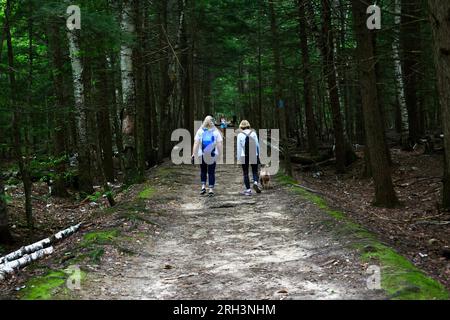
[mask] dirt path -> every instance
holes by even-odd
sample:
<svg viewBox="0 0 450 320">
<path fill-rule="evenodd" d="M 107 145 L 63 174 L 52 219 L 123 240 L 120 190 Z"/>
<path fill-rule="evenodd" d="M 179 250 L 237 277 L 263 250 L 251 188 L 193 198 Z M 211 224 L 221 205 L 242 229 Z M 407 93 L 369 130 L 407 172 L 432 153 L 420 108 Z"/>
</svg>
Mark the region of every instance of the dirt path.
<svg viewBox="0 0 450 320">
<path fill-rule="evenodd" d="M 129 258 L 126 265 L 117 262 L 113 272 L 99 271 L 91 275 L 83 285 L 81 298 L 86 299 L 301 299 L 381 299 L 385 297 L 378 291 L 367 290 L 365 267 L 359 262 L 356 252 L 346 248 L 346 237 L 337 237 L 333 230 L 333 219 L 309 202 L 291 194 L 284 187 L 276 186 L 273 190 L 251 197 L 239 195 L 242 188 L 240 168 L 232 166 L 221 166 L 218 170 L 216 197 L 212 199 L 198 196 L 198 172 L 191 167 L 183 166 L 171 168 L 175 177 L 183 180 L 170 192 L 175 194 L 176 200 L 171 208 L 158 237 L 142 245 L 140 255 Z"/>
</svg>

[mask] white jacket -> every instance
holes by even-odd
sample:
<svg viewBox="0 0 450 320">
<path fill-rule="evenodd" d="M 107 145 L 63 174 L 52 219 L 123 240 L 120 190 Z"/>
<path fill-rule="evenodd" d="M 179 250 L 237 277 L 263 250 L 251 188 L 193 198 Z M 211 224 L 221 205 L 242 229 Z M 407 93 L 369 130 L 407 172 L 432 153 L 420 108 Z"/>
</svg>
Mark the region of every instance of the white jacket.
<svg viewBox="0 0 450 320">
<path fill-rule="evenodd" d="M 198 152 L 198 157 L 202 157 L 203 156 L 203 152 L 201 144 L 202 144 L 202 139 L 204 130 L 202 129 L 204 128 L 200 128 L 197 132 L 195 137 L 194 140 L 200 143 L 199 149 Z M 219 143 L 223 142 L 223 138 L 219 130 L 215 127 L 211 129 L 209 129 L 213 131 L 213 136 L 214 134 L 216 144 Z M 216 147 L 214 151 L 217 158 L 218 154 L 219 156 L 219 151 L 217 147 Z"/>
<path fill-rule="evenodd" d="M 237 138 L 237 160 L 240 161 L 244 156 L 245 158 L 245 146 L 246 138 L 250 133 L 250 139 L 254 139 L 256 143 L 256 156 L 260 156 L 259 152 L 260 148 L 258 136 L 257 136 L 256 132 L 249 129 L 247 129 L 240 133 L 239 134 Z"/>
</svg>

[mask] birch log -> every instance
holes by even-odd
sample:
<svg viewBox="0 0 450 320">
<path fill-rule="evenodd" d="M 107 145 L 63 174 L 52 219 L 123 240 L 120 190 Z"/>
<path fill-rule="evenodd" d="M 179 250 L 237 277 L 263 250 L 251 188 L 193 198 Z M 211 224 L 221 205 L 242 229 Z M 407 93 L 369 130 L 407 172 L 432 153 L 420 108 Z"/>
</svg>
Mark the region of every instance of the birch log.
<svg viewBox="0 0 450 320">
<path fill-rule="evenodd" d="M 7 264 L 27 255 L 29 255 L 35 252 L 41 251 L 45 248 L 53 244 L 66 238 L 76 232 L 80 228 L 81 224 L 79 224 L 59 232 L 57 234 L 28 246 L 23 247 L 20 249 L 3 257 L 0 258 L 0 267 L 1 269 L 3 264 Z"/>
<path fill-rule="evenodd" d="M 25 255 L 19 259 L 0 265 L 0 281 L 3 281 L 7 275 L 11 274 L 27 265 L 44 257 L 52 254 L 54 250 L 52 246 L 38 251 L 28 255 Z"/>
</svg>

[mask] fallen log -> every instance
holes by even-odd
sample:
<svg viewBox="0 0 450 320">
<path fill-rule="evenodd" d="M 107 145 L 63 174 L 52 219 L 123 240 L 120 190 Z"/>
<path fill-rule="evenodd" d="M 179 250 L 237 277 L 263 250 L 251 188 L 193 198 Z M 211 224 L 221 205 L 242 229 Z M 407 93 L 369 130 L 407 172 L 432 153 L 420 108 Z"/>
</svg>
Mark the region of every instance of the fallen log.
<svg viewBox="0 0 450 320">
<path fill-rule="evenodd" d="M 328 153 L 324 153 L 317 156 L 312 157 L 305 155 L 297 154 L 293 154 L 291 157 L 291 161 L 294 163 L 304 165 L 312 165 L 333 159 L 333 154 Z"/>
<path fill-rule="evenodd" d="M 296 187 L 301 188 L 309 192 L 321 195 L 325 195 L 322 192 L 309 188 L 299 184 L 292 184 L 292 186 Z"/>
<path fill-rule="evenodd" d="M 53 244 L 66 238 L 76 232 L 82 226 L 79 224 L 59 232 L 51 237 L 47 238 L 28 246 L 23 247 L 18 250 L 0 258 L 0 265 L 8 262 L 16 260 L 22 257 L 43 249 Z"/>
<path fill-rule="evenodd" d="M 309 165 L 302 165 L 301 169 L 305 172 L 308 171 L 318 170 L 320 166 L 321 167 L 330 166 L 336 164 L 336 158 L 332 158 L 321 162 L 316 163 Z"/>
<path fill-rule="evenodd" d="M 17 270 L 26 266 L 44 257 L 52 254 L 54 250 L 52 246 L 47 248 L 43 249 L 28 255 L 29 254 L 25 255 L 19 259 L 0 265 L 0 281 L 3 281 L 8 275 L 13 273 Z"/>
</svg>

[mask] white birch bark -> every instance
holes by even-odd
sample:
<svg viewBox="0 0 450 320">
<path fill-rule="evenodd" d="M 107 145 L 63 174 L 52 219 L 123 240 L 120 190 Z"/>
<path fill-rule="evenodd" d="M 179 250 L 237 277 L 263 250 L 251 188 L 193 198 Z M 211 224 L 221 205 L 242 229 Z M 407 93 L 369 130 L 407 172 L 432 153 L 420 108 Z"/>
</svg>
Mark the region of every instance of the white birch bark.
<svg viewBox="0 0 450 320">
<path fill-rule="evenodd" d="M 130 44 L 130 38 L 135 34 L 135 27 L 132 16 L 132 12 L 131 0 L 125 0 L 121 18 L 121 28 L 124 34 L 127 38 L 122 42 L 120 54 L 121 75 L 122 91 L 122 100 L 124 111 L 124 116 L 122 125 L 124 144 L 125 148 L 129 147 L 133 149 L 135 148 L 134 134 L 135 128 L 135 115 L 136 111 L 135 100 L 135 82 L 133 70 L 133 50 Z"/>
<path fill-rule="evenodd" d="M 54 250 L 52 246 L 38 251 L 33 253 L 29 255 L 26 255 L 17 260 L 16 260 L 0 265 L 0 281 L 3 281 L 6 277 L 8 275 L 13 273 L 17 270 L 26 266 L 33 262 L 52 254 Z"/>
<path fill-rule="evenodd" d="M 395 0 L 395 21 L 394 36 L 394 40 L 392 44 L 393 52 L 393 58 L 395 66 L 395 81 L 397 97 L 401 112 L 402 132 L 407 132 L 409 128 L 408 119 L 408 113 L 405 98 L 404 84 L 402 67 L 400 53 L 400 29 L 402 8 L 401 7 L 401 0 Z"/>
<path fill-rule="evenodd" d="M 85 100 L 83 79 L 82 77 L 83 71 L 83 67 L 79 56 L 80 50 L 76 33 L 76 30 L 72 31 L 68 31 L 67 36 L 69 44 L 69 50 L 72 69 L 74 91 L 74 95 L 76 114 L 77 132 L 80 145 L 82 148 L 86 146 L 88 142 L 87 135 L 87 119 L 85 107 Z"/>
<path fill-rule="evenodd" d="M 41 250 L 51 245 L 68 237 L 78 231 L 82 224 L 78 224 L 59 232 L 52 236 L 30 245 L 23 247 L 16 251 L 5 256 L 0 258 L 0 268 L 1 265 L 18 259 L 26 255 L 28 255 Z"/>
</svg>

